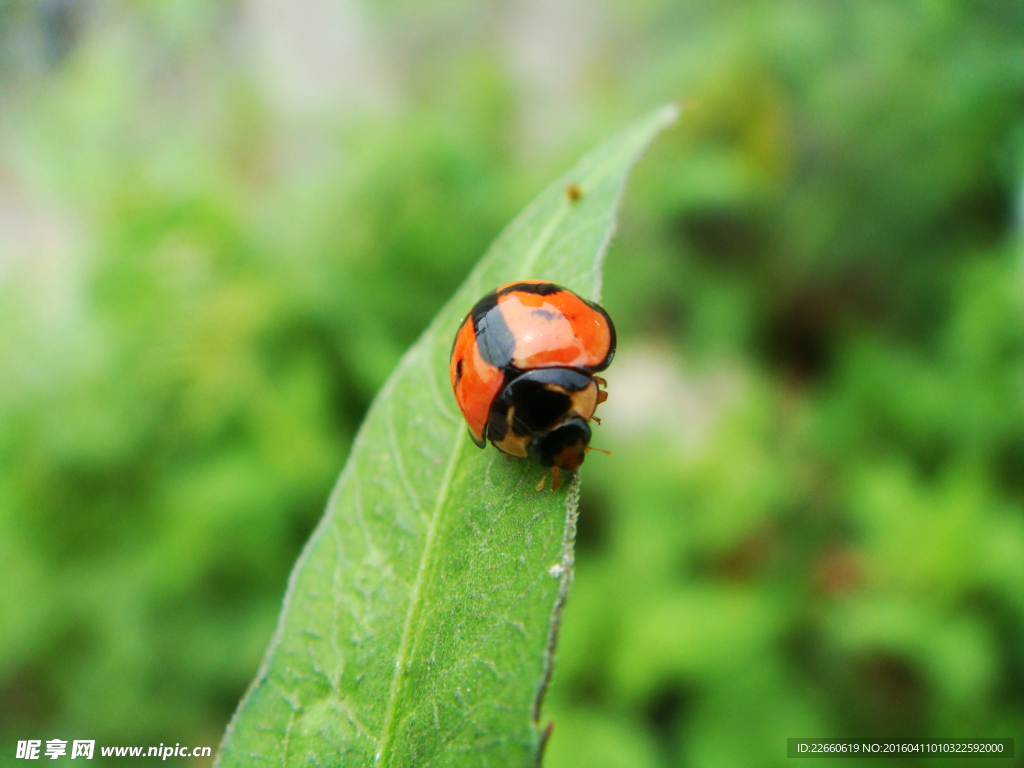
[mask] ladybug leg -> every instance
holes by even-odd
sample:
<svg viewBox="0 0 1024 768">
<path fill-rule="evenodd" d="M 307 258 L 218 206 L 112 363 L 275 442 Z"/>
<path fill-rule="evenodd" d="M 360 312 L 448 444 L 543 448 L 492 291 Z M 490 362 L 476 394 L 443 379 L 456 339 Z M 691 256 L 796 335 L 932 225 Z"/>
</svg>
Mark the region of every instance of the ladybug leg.
<svg viewBox="0 0 1024 768">
<path fill-rule="evenodd" d="M 591 377 L 596 381 L 599 386 L 603 388 L 607 388 L 607 381 L 602 377 L 596 375 Z"/>
<path fill-rule="evenodd" d="M 596 422 L 600 425 L 601 423 L 601 419 L 597 417 L 592 415 L 589 419 Z"/>
<path fill-rule="evenodd" d="M 561 476 L 559 468 L 556 466 L 551 468 L 552 486 L 552 492 L 558 489 L 561 483 Z M 549 473 L 544 473 L 541 478 L 536 487 L 536 490 L 541 491 L 543 489 Z"/>
</svg>

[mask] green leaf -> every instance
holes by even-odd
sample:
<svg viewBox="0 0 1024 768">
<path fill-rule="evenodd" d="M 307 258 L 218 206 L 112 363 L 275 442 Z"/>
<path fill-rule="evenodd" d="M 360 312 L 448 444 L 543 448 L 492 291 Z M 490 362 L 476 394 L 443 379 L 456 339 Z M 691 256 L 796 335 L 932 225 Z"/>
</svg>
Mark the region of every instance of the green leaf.
<svg viewBox="0 0 1024 768">
<path fill-rule="evenodd" d="M 648 142 L 676 117 L 671 105 L 651 114 L 588 157 L 538 197 L 501 234 L 469 277 L 406 355 L 372 405 L 322 519 L 292 573 L 279 625 L 263 664 L 226 733 L 218 760 L 219 766 L 530 766 L 538 762 L 543 738 L 538 722 L 540 703 L 550 672 L 560 611 L 571 583 L 578 482 L 567 483 L 557 492 L 534 489 L 545 470 L 528 461 L 508 458 L 492 447 L 482 451 L 471 443 L 450 391 L 447 364 L 455 331 L 474 301 L 498 285 L 523 278 L 545 278 L 597 299 L 602 257 L 612 232 L 614 214 L 628 171 Z M 571 183 L 582 195 L 568 194 Z"/>
</svg>

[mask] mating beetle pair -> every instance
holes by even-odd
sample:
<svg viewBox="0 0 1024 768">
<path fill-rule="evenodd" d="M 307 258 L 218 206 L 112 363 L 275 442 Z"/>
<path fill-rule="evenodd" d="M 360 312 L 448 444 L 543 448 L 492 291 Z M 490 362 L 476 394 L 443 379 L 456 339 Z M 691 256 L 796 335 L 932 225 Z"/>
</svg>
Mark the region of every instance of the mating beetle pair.
<svg viewBox="0 0 1024 768">
<path fill-rule="evenodd" d="M 559 485 L 559 470 L 573 471 L 582 464 L 591 438 L 590 421 L 596 421 L 595 408 L 607 399 L 606 382 L 595 374 L 606 369 L 614 356 L 616 344 L 615 326 L 603 308 L 556 284 L 535 280 L 506 284 L 483 297 L 468 313 L 456 335 L 450 361 L 450 377 L 455 397 L 475 443 L 483 449 L 488 439 L 502 452 L 516 457 L 530 457 L 543 466 L 553 468 L 553 489 Z"/>
</svg>

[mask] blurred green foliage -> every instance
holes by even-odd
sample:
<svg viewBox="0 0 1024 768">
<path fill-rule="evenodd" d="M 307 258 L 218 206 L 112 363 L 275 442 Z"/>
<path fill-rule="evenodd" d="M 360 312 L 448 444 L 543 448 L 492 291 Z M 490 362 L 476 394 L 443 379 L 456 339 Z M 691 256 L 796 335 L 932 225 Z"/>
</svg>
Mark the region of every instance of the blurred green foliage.
<svg viewBox="0 0 1024 768">
<path fill-rule="evenodd" d="M 495 6 L 469 3 L 83 2 L 0 1 L 0 764 L 13 761 L 15 739 L 94 738 L 101 744 L 215 743 L 268 643 L 290 566 L 319 515 L 370 397 L 506 220 L 577 153 L 651 105 L 677 97 L 690 109 L 640 168 L 606 269 L 604 302 L 622 331 L 600 447 L 585 469 L 578 566 L 546 712 L 555 722 L 548 767 L 782 765 L 786 736 L 997 736 L 1024 737 L 1024 278 L 1017 212 L 1024 136 L 1024 6 L 1013 0 L 602 3 L 580 0 Z"/>
</svg>

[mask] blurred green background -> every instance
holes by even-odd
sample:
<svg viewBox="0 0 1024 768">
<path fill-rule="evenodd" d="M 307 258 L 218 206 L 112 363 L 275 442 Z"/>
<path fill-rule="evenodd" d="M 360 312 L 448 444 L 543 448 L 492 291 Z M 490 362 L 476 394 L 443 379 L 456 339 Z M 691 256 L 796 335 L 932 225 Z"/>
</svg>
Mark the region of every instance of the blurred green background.
<svg viewBox="0 0 1024 768">
<path fill-rule="evenodd" d="M 1024 151 L 1024 5 L 1016 0 L 779 0 L 529 0 L 504 4 L 354 0 L 0 1 L 0 764 L 13 764 L 16 739 L 89 738 L 105 745 L 216 744 L 271 635 L 290 567 L 319 515 L 367 405 L 396 362 L 508 220 L 583 151 L 650 107 L 675 98 L 689 105 L 678 126 L 657 142 L 634 176 L 606 270 L 604 302 L 621 331 L 597 445 L 614 451 L 586 463 L 577 571 L 545 714 L 555 721 L 547 767 L 783 766 L 787 736 L 1014 737 L 1024 750 L 1024 270 L 1020 225 Z"/>
</svg>

